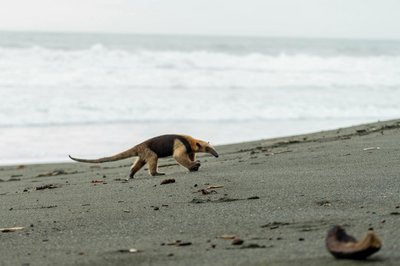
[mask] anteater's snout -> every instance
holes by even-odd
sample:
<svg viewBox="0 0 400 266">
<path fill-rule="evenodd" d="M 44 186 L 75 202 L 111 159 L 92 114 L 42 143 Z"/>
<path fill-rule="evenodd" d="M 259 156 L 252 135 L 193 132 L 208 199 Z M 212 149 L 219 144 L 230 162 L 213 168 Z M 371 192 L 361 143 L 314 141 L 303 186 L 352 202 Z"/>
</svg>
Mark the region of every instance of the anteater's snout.
<svg viewBox="0 0 400 266">
<path fill-rule="evenodd" d="M 219 155 L 215 149 L 211 147 L 207 147 L 206 150 L 207 152 L 218 158 L 219 156 Z"/>
</svg>

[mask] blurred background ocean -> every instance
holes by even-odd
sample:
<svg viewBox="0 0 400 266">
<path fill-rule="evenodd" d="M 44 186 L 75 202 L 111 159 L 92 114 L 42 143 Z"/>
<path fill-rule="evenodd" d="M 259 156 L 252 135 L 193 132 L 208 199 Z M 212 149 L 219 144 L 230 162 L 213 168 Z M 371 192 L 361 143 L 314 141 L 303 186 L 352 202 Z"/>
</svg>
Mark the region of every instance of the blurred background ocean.
<svg viewBox="0 0 400 266">
<path fill-rule="evenodd" d="M 305 133 L 400 117 L 400 41 L 333 39 L 307 39 L 285 38 L 184 36 L 162 35 L 0 32 L 0 164 L 68 161 L 67 154 L 92 158 L 117 153 L 153 136 L 169 133 L 183 133 L 218 144 L 222 144 Z"/>
</svg>

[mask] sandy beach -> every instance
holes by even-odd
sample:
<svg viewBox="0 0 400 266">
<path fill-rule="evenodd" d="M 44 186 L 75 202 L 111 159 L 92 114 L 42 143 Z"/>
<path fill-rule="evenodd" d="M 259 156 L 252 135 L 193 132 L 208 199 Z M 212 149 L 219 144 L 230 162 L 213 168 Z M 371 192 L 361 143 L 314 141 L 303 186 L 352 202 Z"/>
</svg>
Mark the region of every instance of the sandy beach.
<svg viewBox="0 0 400 266">
<path fill-rule="evenodd" d="M 360 240 L 371 226 L 383 242 L 383 248 L 368 259 L 368 265 L 398 265 L 400 258 L 400 145 L 400 119 L 304 135 L 228 145 L 216 147 L 221 157 L 199 156 L 202 165 L 198 172 L 190 173 L 170 159 L 159 160 L 160 170 L 167 175 L 159 177 L 151 177 L 143 169 L 129 182 L 124 181 L 128 174 L 131 160 L 127 160 L 99 165 L 78 163 L 6 166 L 0 167 L 0 228 L 24 227 L 13 232 L 0 232 L 0 265 L 301 265 L 360 265 L 358 261 L 336 260 L 325 249 L 325 237 L 328 229 L 335 224 L 342 225 L 350 234 Z M 240 245 L 231 245 L 232 240 L 220 238 L 232 234 L 245 241 Z M 164 179 L 175 179 L 174 183 L 160 185 Z"/>
</svg>

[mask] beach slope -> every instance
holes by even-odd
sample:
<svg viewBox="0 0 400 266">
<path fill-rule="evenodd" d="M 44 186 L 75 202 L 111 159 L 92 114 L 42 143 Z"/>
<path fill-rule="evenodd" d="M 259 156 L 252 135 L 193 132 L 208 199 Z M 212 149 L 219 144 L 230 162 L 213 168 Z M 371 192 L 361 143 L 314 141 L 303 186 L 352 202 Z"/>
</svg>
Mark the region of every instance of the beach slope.
<svg viewBox="0 0 400 266">
<path fill-rule="evenodd" d="M 150 177 L 146 171 L 140 171 L 133 180 L 124 181 L 129 172 L 130 160 L 98 165 L 77 163 L 9 166 L 0 167 L 0 228 L 20 227 L 11 232 L 0 232 L 1 265 L 301 265 L 354 265 L 353 261 L 335 260 L 325 249 L 325 235 L 332 225 L 339 224 L 359 240 L 372 227 L 384 243 L 382 250 L 371 257 L 369 265 L 398 265 L 400 245 L 400 120 L 395 120 L 305 135 L 228 145 L 217 147 L 220 157 L 199 156 L 202 166 L 198 172 L 189 173 L 172 159 L 160 160 L 160 170 L 167 175 L 159 177 Z M 231 245 L 233 235 L 244 241 L 241 245 Z M 168 178 L 176 179 L 174 183 L 160 185 L 161 181 Z"/>
</svg>

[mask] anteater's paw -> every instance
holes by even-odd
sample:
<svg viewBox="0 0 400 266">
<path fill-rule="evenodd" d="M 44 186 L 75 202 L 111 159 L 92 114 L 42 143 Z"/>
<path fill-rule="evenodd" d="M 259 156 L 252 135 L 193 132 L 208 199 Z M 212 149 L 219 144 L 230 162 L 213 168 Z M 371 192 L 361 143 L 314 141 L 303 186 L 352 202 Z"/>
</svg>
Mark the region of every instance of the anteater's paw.
<svg viewBox="0 0 400 266">
<path fill-rule="evenodd" d="M 153 175 L 155 176 L 160 176 L 165 175 L 165 173 L 159 172 L 158 172 Z"/>
<path fill-rule="evenodd" d="M 201 165 L 199 161 L 198 161 L 188 170 L 191 172 L 198 171 L 198 170 Z"/>
</svg>

